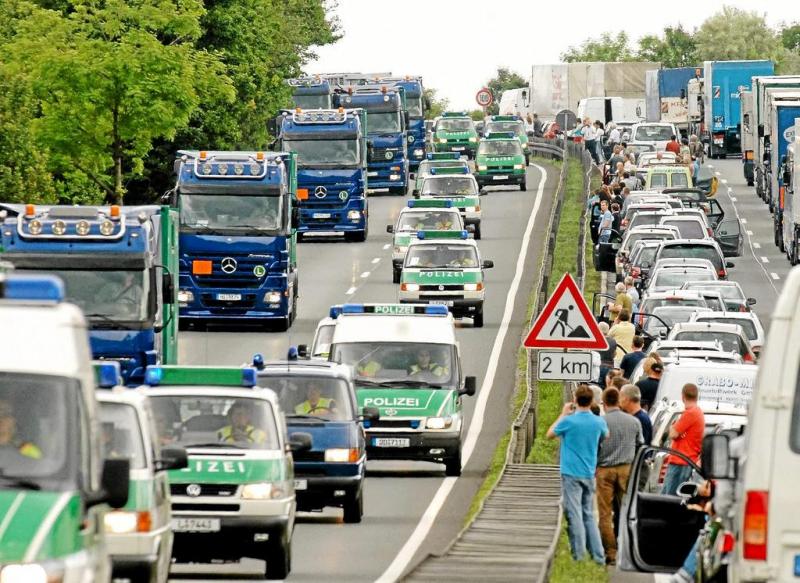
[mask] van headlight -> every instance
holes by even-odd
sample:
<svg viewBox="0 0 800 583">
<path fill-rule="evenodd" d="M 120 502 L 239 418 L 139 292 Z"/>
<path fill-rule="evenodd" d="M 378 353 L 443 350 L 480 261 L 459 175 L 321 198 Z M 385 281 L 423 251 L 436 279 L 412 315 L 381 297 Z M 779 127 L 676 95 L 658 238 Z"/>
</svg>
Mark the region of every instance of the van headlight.
<svg viewBox="0 0 800 583">
<path fill-rule="evenodd" d="M 348 220 L 352 220 L 355 221 L 360 220 L 361 216 L 361 215 L 360 211 L 356 210 L 352 210 L 348 211 L 347 216 Z"/>
<path fill-rule="evenodd" d="M 275 490 L 272 483 L 265 483 L 255 483 L 247 484 L 242 488 L 241 495 L 242 499 L 257 500 L 264 500 L 279 497 L 275 495 Z"/>
<path fill-rule="evenodd" d="M 137 527 L 138 517 L 136 512 L 120 511 L 112 511 L 104 514 L 104 525 L 106 533 L 117 534 L 127 534 L 137 532 Z"/>
<path fill-rule="evenodd" d="M 478 140 L 477 137 L 471 136 L 473 137 L 469 137 L 468 141 L 471 143 L 477 143 Z"/>
<path fill-rule="evenodd" d="M 447 138 L 439 138 L 438 141 L 440 144 L 444 144 L 447 143 Z"/>
<path fill-rule="evenodd" d="M 54 561 L 45 563 L 9 564 L 0 569 L 0 583 L 62 583 L 64 579 L 65 565 L 60 561 Z"/>
<path fill-rule="evenodd" d="M 407 246 L 394 246 L 394 253 L 397 254 L 404 254 L 407 252 L 408 248 Z"/>
<path fill-rule="evenodd" d="M 448 417 L 431 417 L 426 420 L 426 428 L 431 429 L 442 429 L 449 428 L 452 424 L 452 417 L 446 416 Z"/>
<path fill-rule="evenodd" d="M 520 164 L 515 164 L 513 168 L 515 169 L 513 170 L 520 170 L 524 169 L 524 165 Z"/>
<path fill-rule="evenodd" d="M 477 167 L 478 171 L 487 171 L 488 168 L 487 165 L 478 165 Z"/>
</svg>

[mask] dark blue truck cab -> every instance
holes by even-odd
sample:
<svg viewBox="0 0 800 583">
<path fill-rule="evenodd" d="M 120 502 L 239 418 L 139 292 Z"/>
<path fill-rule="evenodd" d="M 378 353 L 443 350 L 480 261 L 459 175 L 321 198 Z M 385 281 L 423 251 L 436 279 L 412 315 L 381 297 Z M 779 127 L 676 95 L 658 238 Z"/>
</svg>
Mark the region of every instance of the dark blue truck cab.
<svg viewBox="0 0 800 583">
<path fill-rule="evenodd" d="M 305 109 L 332 109 L 332 89 L 328 80 L 317 77 L 301 77 L 303 78 L 289 79 L 288 84 L 293 88 L 292 100 L 295 107 Z"/>
<path fill-rule="evenodd" d="M 381 79 L 381 84 L 387 84 L 403 89 L 405 96 L 405 109 L 408 113 L 408 128 L 407 145 L 410 171 L 416 171 L 421 161 L 425 160 L 427 151 L 426 146 L 425 113 L 430 107 L 430 100 L 425 94 L 421 77 L 414 77 L 408 76 L 401 78 L 389 78 Z"/>
</svg>

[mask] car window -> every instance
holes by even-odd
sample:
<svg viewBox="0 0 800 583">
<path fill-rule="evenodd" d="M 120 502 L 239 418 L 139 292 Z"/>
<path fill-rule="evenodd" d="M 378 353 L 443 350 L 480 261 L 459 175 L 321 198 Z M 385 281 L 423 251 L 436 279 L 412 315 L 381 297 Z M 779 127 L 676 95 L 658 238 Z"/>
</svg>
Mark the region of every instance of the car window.
<svg viewBox="0 0 800 583">
<path fill-rule="evenodd" d="M 141 469 L 145 467 L 145 452 L 141 430 L 135 408 L 129 404 L 100 402 L 101 440 L 104 457 L 108 459 L 129 459 L 131 469 Z"/>
<path fill-rule="evenodd" d="M 684 187 L 688 186 L 688 174 L 681 172 L 674 172 L 670 174 L 672 187 Z"/>
<path fill-rule="evenodd" d="M 699 321 L 729 324 L 736 324 L 741 326 L 749 340 L 754 340 L 758 338 L 758 333 L 755 324 L 752 320 L 743 318 L 708 317 L 708 318 L 697 319 Z"/>
<path fill-rule="evenodd" d="M 717 271 L 722 271 L 724 267 L 720 256 L 716 249 L 708 245 L 700 245 L 688 243 L 684 244 L 675 244 L 665 245 L 658 256 L 659 259 L 684 258 L 692 258 L 707 259 L 711 261 Z"/>
<path fill-rule="evenodd" d="M 659 269 L 654 279 L 654 285 L 660 287 L 679 288 L 686 280 L 701 280 L 710 281 L 715 279 L 716 275 L 706 269 Z"/>
<path fill-rule="evenodd" d="M 705 238 L 706 233 L 701 224 L 696 221 L 692 221 L 684 220 L 685 221 L 667 219 L 661 222 L 664 225 L 670 225 L 679 228 L 680 238 L 687 239 L 700 239 Z"/>
<path fill-rule="evenodd" d="M 742 343 L 739 335 L 734 333 L 714 331 L 679 331 L 673 339 L 687 341 L 713 341 L 717 340 L 722 344 L 724 352 L 735 352 L 743 356 L 747 352 Z"/>
</svg>

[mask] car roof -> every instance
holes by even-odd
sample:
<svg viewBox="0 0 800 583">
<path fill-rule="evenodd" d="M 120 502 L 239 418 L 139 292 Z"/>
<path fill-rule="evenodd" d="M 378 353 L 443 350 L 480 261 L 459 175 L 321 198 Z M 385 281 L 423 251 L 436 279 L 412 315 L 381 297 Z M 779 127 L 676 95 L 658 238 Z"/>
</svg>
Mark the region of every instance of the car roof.
<svg viewBox="0 0 800 583">
<path fill-rule="evenodd" d="M 718 244 L 714 240 L 708 239 L 675 239 L 671 240 L 665 240 L 660 243 L 664 246 L 688 245 L 709 246 L 718 248 Z"/>
<path fill-rule="evenodd" d="M 698 292 L 691 290 L 674 289 L 668 290 L 650 293 L 645 300 L 656 299 L 674 298 L 689 299 L 702 299 L 702 296 Z"/>
<path fill-rule="evenodd" d="M 688 322 L 684 323 L 677 323 L 672 329 L 673 334 L 684 331 L 711 331 L 723 333 L 733 333 L 741 335 L 745 335 L 742 327 L 737 324 L 733 324 L 710 322 Z"/>
<path fill-rule="evenodd" d="M 468 246 L 476 248 L 478 247 L 477 242 L 474 238 L 460 239 L 440 239 L 412 239 L 409 243 L 409 247 L 421 245 L 425 244 L 442 246 L 447 245 L 455 245 Z"/>
</svg>

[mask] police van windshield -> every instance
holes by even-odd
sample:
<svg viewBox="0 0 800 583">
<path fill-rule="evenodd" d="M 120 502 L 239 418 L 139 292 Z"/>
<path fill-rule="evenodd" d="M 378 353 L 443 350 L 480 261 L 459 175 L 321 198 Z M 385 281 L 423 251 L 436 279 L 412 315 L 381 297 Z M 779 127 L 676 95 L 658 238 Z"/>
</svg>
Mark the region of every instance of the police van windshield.
<svg viewBox="0 0 800 583">
<path fill-rule="evenodd" d="M 360 158 L 358 140 L 354 139 L 297 140 L 283 140 L 283 149 L 297 153 L 298 166 L 303 167 L 354 167 L 359 165 Z"/>
<path fill-rule="evenodd" d="M 478 155 L 511 156 L 522 156 L 522 149 L 518 140 L 485 140 L 480 142 L 478 149 Z"/>
<path fill-rule="evenodd" d="M 457 132 L 470 132 L 474 131 L 474 125 L 472 119 L 459 118 L 454 119 L 440 119 L 436 125 L 436 131 Z"/>
<path fill-rule="evenodd" d="M 636 128 L 632 141 L 637 142 L 662 141 L 669 141 L 671 138 L 672 130 L 669 126 L 647 125 L 641 125 Z"/>
<path fill-rule="evenodd" d="M 404 267 L 417 268 L 473 268 L 478 267 L 478 258 L 476 249 L 472 245 L 418 244 L 410 247 L 405 259 Z"/>
<path fill-rule="evenodd" d="M 273 450 L 280 448 L 273 408 L 269 403 L 259 399 L 207 395 L 151 396 L 152 406 L 161 447 L 172 445 L 186 447 L 224 447 Z"/>
<path fill-rule="evenodd" d="M 47 375 L 0 372 L 0 489 L 20 487 L 35 489 L 58 489 L 67 485 L 74 487 L 79 483 L 78 474 L 82 458 L 87 466 L 89 457 L 88 434 L 81 435 L 79 428 L 82 411 L 78 404 L 80 397 L 78 383 L 72 379 Z M 15 486 L 15 481 L 24 483 Z"/>
<path fill-rule="evenodd" d="M 401 131 L 402 127 L 401 125 L 400 112 L 368 112 L 367 117 L 367 126 L 369 134 L 389 133 L 396 133 Z"/>
<path fill-rule="evenodd" d="M 320 95 L 294 95 L 292 99 L 296 107 L 303 109 L 331 109 L 332 106 L 330 94 L 324 94 Z"/>
<path fill-rule="evenodd" d="M 522 122 L 514 122 L 508 121 L 510 122 L 491 122 L 487 124 L 484 130 L 484 134 L 489 134 L 495 132 L 512 132 L 519 136 L 524 134 Z"/>
<path fill-rule="evenodd" d="M 459 380 L 453 345 L 418 343 L 368 342 L 370 343 L 346 343 L 334 345 L 331 360 L 352 365 L 356 374 L 356 384 L 367 387 L 374 386 L 392 386 L 408 388 L 424 387 L 443 388 L 456 388 Z"/>
<path fill-rule="evenodd" d="M 269 234 L 280 230 L 282 225 L 282 200 L 280 196 L 236 196 L 217 194 L 180 194 L 180 217 L 181 231 L 210 234 L 256 235 Z"/>
<path fill-rule="evenodd" d="M 279 398 L 281 408 L 290 419 L 300 417 L 310 416 L 324 420 L 334 421 L 341 420 L 351 420 L 355 418 L 348 384 L 345 380 L 331 377 L 315 376 L 303 376 L 295 374 L 289 374 L 283 375 L 271 373 L 267 376 L 261 377 L 259 384 L 276 392 Z"/>
<path fill-rule="evenodd" d="M 473 178 L 466 176 L 453 176 L 444 178 L 446 177 L 427 178 L 423 183 L 421 194 L 425 195 L 460 196 L 478 194 L 477 183 Z"/>
<path fill-rule="evenodd" d="M 103 456 L 107 459 L 129 459 L 131 469 L 141 469 L 146 467 L 143 439 L 137 413 L 133 406 L 122 403 L 101 402 L 99 407 L 101 424 L 101 440 Z"/>
<path fill-rule="evenodd" d="M 76 269 L 55 269 L 43 268 L 38 270 L 20 269 L 24 273 L 36 272 L 56 275 L 64 282 L 66 298 L 69 302 L 77 305 L 91 322 L 93 328 L 101 328 L 121 323 L 150 323 L 154 317 L 153 311 L 156 301 L 149 301 L 156 292 L 152 285 L 150 272 L 146 270 Z"/>
<path fill-rule="evenodd" d="M 405 212 L 400 215 L 397 231 L 403 231 L 436 230 L 453 230 L 461 228 L 461 222 L 459 212 L 438 210 L 436 211 L 421 211 Z"/>
</svg>

